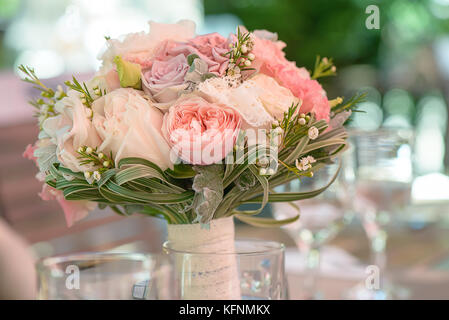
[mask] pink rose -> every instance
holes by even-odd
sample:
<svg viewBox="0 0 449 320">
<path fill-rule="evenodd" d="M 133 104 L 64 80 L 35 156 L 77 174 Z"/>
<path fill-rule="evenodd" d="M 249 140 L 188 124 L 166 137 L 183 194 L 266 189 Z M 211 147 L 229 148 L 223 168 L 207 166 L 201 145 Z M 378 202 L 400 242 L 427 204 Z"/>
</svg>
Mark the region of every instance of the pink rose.
<svg viewBox="0 0 449 320">
<path fill-rule="evenodd" d="M 144 91 L 151 95 L 157 102 L 169 102 L 176 99 L 178 96 L 179 91 L 186 89 L 186 84 L 184 84 L 184 78 L 190 67 L 185 56 L 180 54 L 175 57 L 169 59 L 165 61 L 154 61 L 151 68 L 143 73 L 142 80 Z"/>
<path fill-rule="evenodd" d="M 164 115 L 163 132 L 172 147 L 172 152 L 180 158 L 188 163 L 200 165 L 207 165 L 219 162 L 233 149 L 238 133 L 241 127 L 241 118 L 237 111 L 231 108 L 226 106 L 208 102 L 203 98 L 196 96 L 187 96 L 178 100 L 169 110 L 169 112 Z"/>
<path fill-rule="evenodd" d="M 330 106 L 325 92 L 318 81 L 310 79 L 310 73 L 304 68 L 298 68 L 294 62 L 290 62 L 285 57 L 285 53 L 281 50 L 285 47 L 285 43 L 278 41 L 272 41 L 268 39 L 262 39 L 254 36 L 254 47 L 252 52 L 256 57 L 253 65 L 259 72 L 275 78 L 281 85 L 289 89 L 294 95 L 302 100 L 300 111 L 304 113 L 312 112 L 316 114 L 317 119 L 325 119 L 329 122 Z"/>
<path fill-rule="evenodd" d="M 198 55 L 200 59 L 206 62 L 209 67 L 209 72 L 221 77 L 224 75 L 229 63 L 229 57 L 223 55 L 229 51 L 228 44 L 228 40 L 219 34 L 217 33 L 205 34 L 207 35 L 198 36 L 186 42 L 180 42 L 168 41 L 164 44 L 161 47 L 158 51 L 155 58 L 157 60 L 165 60 L 169 57 L 173 57 L 182 54 L 187 57 L 192 54 Z"/>
<path fill-rule="evenodd" d="M 62 191 L 53 188 L 46 184 L 44 184 L 42 190 L 39 194 L 42 200 L 47 201 L 53 200 L 57 200 L 64 212 L 65 217 L 68 228 L 69 227 L 73 226 L 74 223 L 85 218 L 91 210 L 92 211 L 96 206 L 95 203 L 87 201 L 69 201 L 64 198 Z"/>
</svg>

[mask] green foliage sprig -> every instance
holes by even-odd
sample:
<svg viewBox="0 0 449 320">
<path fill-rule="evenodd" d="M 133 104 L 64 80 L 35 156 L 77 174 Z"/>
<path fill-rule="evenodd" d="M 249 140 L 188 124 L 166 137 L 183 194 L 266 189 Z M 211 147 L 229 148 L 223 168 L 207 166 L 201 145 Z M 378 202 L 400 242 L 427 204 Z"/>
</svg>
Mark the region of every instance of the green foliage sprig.
<svg viewBox="0 0 449 320">
<path fill-rule="evenodd" d="M 336 68 L 333 63 L 333 59 L 331 57 L 330 59 L 326 58 L 327 57 L 322 58 L 319 56 L 317 56 L 314 68 L 314 70 L 311 77 L 312 79 L 316 79 L 329 76 L 335 76 L 336 74 Z"/>
<path fill-rule="evenodd" d="M 25 78 L 23 78 L 23 81 L 33 84 L 34 88 L 40 91 L 40 98 L 32 100 L 28 103 L 36 108 L 36 116 L 38 117 L 40 126 L 44 120 L 50 117 L 56 116 L 58 113 L 55 109 L 55 104 L 66 96 L 66 94 L 60 86 L 56 92 L 52 89 L 46 86 L 38 77 L 35 72 L 33 68 L 22 65 L 20 65 L 18 70 L 25 74 Z"/>
<path fill-rule="evenodd" d="M 230 44 L 230 51 L 229 51 L 223 55 L 229 56 L 230 62 L 227 73 L 228 75 L 232 75 L 236 72 L 235 68 L 238 68 L 238 71 L 246 71 L 255 70 L 254 68 L 250 68 L 252 62 L 255 58 L 254 54 L 250 53 L 254 45 L 253 41 L 249 32 L 243 33 L 240 30 L 240 26 L 237 29 L 237 41 Z"/>
<path fill-rule="evenodd" d="M 351 110 L 353 112 L 363 112 L 365 111 L 358 110 L 358 104 L 365 101 L 366 99 L 367 93 L 357 93 L 349 99 L 348 100 L 343 102 L 343 101 L 339 104 L 331 108 L 331 111 L 334 115 L 342 112 L 345 111 Z"/>
</svg>

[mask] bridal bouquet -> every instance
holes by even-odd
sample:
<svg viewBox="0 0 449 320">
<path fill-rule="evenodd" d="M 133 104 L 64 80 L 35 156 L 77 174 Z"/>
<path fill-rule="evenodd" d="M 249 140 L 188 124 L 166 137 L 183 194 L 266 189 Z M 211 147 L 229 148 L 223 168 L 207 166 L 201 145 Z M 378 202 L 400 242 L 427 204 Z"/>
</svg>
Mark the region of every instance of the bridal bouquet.
<svg viewBox="0 0 449 320">
<path fill-rule="evenodd" d="M 217 33 L 196 36 L 194 22 L 181 21 L 176 24 L 150 23 L 150 32 L 130 34 L 119 40 L 106 38 L 107 48 L 100 56 L 102 66 L 92 79 L 83 83 L 74 78 L 56 89 L 49 88 L 39 80 L 32 68 L 21 66 L 20 70 L 26 74 L 25 81 L 32 83 L 41 91 L 41 97 L 30 103 L 35 107 L 40 130 L 37 142 L 27 147 L 25 156 L 35 160 L 40 170 L 37 177 L 45 184 L 40 195 L 44 200 L 57 199 L 62 206 L 69 226 L 83 218 L 96 207 L 109 208 L 122 215 L 141 214 L 164 219 L 169 223 L 169 238 L 179 241 L 214 228 L 224 233 L 219 221 L 232 221 L 232 216 L 255 226 L 280 225 L 294 221 L 297 217 L 281 221 L 256 217 L 268 202 L 287 202 L 310 198 L 322 193 L 326 188 L 304 193 L 275 193 L 274 187 L 305 176 L 310 177 L 346 149 L 347 132 L 342 128 L 361 96 L 344 101 L 339 96 L 330 101 L 317 79 L 336 74 L 331 59 L 318 58 L 311 72 L 286 59 L 283 49 L 287 44 L 277 39 L 277 34 L 262 30 L 248 32 L 243 26 L 227 38 Z M 241 210 L 241 204 L 259 204 L 256 210 Z M 202 239 L 203 244 L 213 245 L 213 241 Z M 189 226 L 194 226 L 195 232 L 185 232 Z"/>
</svg>

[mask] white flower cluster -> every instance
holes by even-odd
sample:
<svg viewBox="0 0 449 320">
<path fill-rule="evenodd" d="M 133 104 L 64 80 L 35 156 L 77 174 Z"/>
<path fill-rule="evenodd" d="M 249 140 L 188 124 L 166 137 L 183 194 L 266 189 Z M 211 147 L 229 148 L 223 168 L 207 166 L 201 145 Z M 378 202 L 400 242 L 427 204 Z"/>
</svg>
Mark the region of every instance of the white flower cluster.
<svg viewBox="0 0 449 320">
<path fill-rule="evenodd" d="M 312 168 L 312 164 L 316 162 L 315 158 L 312 156 L 306 156 L 308 157 L 304 157 L 299 160 L 297 159 L 295 164 L 297 169 L 301 171 L 306 171 Z"/>
<path fill-rule="evenodd" d="M 319 135 L 319 131 L 316 127 L 312 126 L 313 127 L 310 127 L 308 131 L 308 135 L 309 139 L 313 140 L 317 139 Z"/>
</svg>

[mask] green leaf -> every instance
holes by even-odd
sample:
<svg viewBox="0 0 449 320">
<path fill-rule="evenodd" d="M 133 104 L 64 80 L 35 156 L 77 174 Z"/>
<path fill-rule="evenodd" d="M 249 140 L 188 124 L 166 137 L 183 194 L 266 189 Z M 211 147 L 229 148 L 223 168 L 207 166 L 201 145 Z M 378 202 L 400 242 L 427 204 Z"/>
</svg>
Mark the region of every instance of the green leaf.
<svg viewBox="0 0 449 320">
<path fill-rule="evenodd" d="M 241 214 L 237 214 L 234 216 L 243 222 L 244 222 L 253 226 L 259 227 L 263 227 L 267 228 L 272 227 L 278 227 L 292 223 L 298 220 L 300 216 L 299 213 L 297 216 L 290 218 L 282 220 L 276 220 L 274 219 L 257 217 L 249 216 Z"/>
<path fill-rule="evenodd" d="M 126 199 L 127 202 L 134 203 L 144 203 L 167 204 L 181 203 L 192 199 L 194 194 L 192 191 L 187 191 L 180 194 L 155 193 L 151 193 L 131 190 L 123 187 L 109 180 L 105 185 L 110 191 L 114 193 L 122 199 Z"/>
<path fill-rule="evenodd" d="M 117 56 L 113 59 L 116 65 L 121 87 L 126 88 L 130 87 L 138 90 L 142 89 L 141 74 L 141 65 L 133 63 L 123 60 L 121 56 Z"/>
<path fill-rule="evenodd" d="M 291 163 L 300 157 L 303 152 L 303 151 L 309 142 L 309 140 L 308 136 L 304 136 L 299 142 L 295 148 L 290 154 L 284 161 L 286 164 L 290 164 Z"/>
<path fill-rule="evenodd" d="M 328 184 L 321 188 L 312 191 L 306 192 L 296 192 L 280 193 L 270 194 L 268 198 L 269 198 L 269 202 L 290 202 L 300 200 L 309 199 L 317 196 L 326 190 L 337 178 L 341 168 L 341 161 L 338 169 Z M 259 203 L 263 201 L 263 197 L 258 196 L 251 199 L 243 201 L 246 203 Z"/>
<path fill-rule="evenodd" d="M 178 164 L 174 166 L 174 170 L 168 169 L 164 172 L 168 175 L 176 179 L 188 179 L 193 178 L 196 174 L 191 165 L 183 164 Z"/>
<path fill-rule="evenodd" d="M 72 171 L 71 170 L 61 166 L 59 166 L 58 169 L 59 173 L 62 174 L 68 175 L 81 180 L 85 180 L 84 174 L 80 172 L 76 172 L 76 173 Z"/>
<path fill-rule="evenodd" d="M 215 164 L 216 165 L 202 166 L 195 166 L 194 170 L 198 173 L 194 178 L 192 187 L 195 192 L 193 207 L 196 214 L 195 222 L 199 222 L 205 224 L 210 222 L 213 218 L 215 212 L 222 200 L 224 192 L 223 185 L 223 166 Z"/>
<path fill-rule="evenodd" d="M 110 169 L 102 174 L 101 177 L 101 178 L 97 183 L 100 188 L 102 186 L 113 177 L 115 176 L 115 175 L 118 171 L 118 169 L 114 168 L 112 169 Z"/>
<path fill-rule="evenodd" d="M 195 59 L 199 59 L 200 57 L 196 54 L 190 54 L 187 58 L 187 62 L 190 67 L 193 63 Z"/>
<path fill-rule="evenodd" d="M 141 165 L 136 165 L 122 170 L 116 174 L 115 179 L 118 185 L 122 185 L 128 182 L 139 178 L 148 177 L 156 178 L 164 180 L 163 176 L 159 171 L 152 167 Z"/>
</svg>

